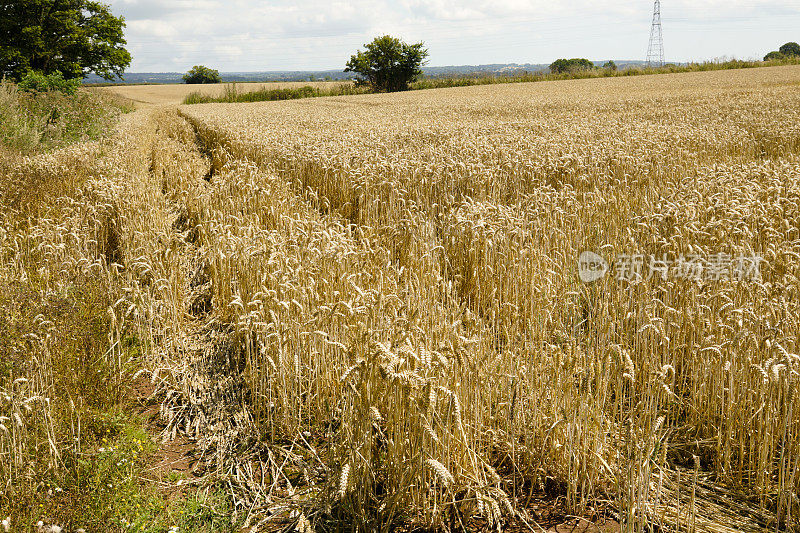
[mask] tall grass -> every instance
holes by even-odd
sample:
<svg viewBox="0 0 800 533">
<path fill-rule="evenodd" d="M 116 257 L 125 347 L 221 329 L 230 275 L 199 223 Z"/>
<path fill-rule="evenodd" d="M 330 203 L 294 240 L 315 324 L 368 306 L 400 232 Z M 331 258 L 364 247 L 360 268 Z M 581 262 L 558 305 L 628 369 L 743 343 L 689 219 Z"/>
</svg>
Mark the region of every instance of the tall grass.
<svg viewBox="0 0 800 533">
<path fill-rule="evenodd" d="M 28 113 L 23 103 L 23 99 L 15 85 L 3 82 L 0 86 L 0 140 L 3 146 L 15 150 L 25 150 L 37 145 L 40 141 L 45 122 L 43 118 Z"/>
<path fill-rule="evenodd" d="M 133 109 L 129 102 L 109 94 L 103 94 L 82 90 L 75 95 L 67 95 L 56 91 L 43 93 L 34 93 L 19 91 L 13 83 L 3 81 L 0 85 L 0 143 L 9 150 L 28 153 L 45 151 L 82 141 L 97 139 L 113 125 L 119 114 Z"/>
<path fill-rule="evenodd" d="M 264 88 L 254 91 L 240 92 L 235 82 L 225 86 L 223 94 L 219 96 L 211 96 L 196 92 L 191 93 L 184 99 L 183 104 L 212 103 L 226 103 L 272 101 L 288 100 L 324 96 L 336 96 L 362 94 L 366 91 L 351 84 L 341 84 L 335 87 L 323 88 L 308 86 L 293 88 L 284 88 L 272 89 Z"/>
</svg>

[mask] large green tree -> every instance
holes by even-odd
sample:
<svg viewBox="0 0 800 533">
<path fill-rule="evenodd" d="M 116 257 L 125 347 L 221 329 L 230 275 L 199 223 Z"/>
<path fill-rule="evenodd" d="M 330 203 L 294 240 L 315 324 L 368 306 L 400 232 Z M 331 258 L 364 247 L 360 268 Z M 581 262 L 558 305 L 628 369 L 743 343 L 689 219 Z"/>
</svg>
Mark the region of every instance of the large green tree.
<svg viewBox="0 0 800 533">
<path fill-rule="evenodd" d="M 357 84 L 367 86 L 377 92 L 389 92 L 407 90 L 410 83 L 414 81 L 422 74 L 421 67 L 428 55 L 428 51 L 424 47 L 423 43 L 408 44 L 395 37 L 387 35 L 377 38 L 365 45 L 365 50 L 352 55 L 345 68 L 345 72 L 354 72 L 359 75 L 356 79 Z"/>
<path fill-rule="evenodd" d="M 201 65 L 196 65 L 183 76 L 184 83 L 189 84 L 204 84 L 221 83 L 221 77 L 218 71 Z"/>
<path fill-rule="evenodd" d="M 98 2 L 85 0 L 0 0 L 0 74 L 18 81 L 30 71 L 37 71 L 46 74 L 59 72 L 67 79 L 80 79 L 92 72 L 106 79 L 121 76 L 131 60 L 131 55 L 124 47 L 124 19 L 113 15 L 107 5 Z"/>
</svg>

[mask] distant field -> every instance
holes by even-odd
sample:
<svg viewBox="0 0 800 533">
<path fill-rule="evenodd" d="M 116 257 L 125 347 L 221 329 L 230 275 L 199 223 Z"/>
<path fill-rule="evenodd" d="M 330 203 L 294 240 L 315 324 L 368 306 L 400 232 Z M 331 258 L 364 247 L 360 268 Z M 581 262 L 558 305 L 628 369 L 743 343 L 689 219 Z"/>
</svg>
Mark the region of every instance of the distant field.
<svg viewBox="0 0 800 533">
<path fill-rule="evenodd" d="M 226 86 L 231 84 L 224 83 L 222 84 L 195 85 L 179 84 L 117 86 L 97 87 L 92 90 L 115 93 L 141 104 L 152 105 L 166 105 L 181 104 L 188 94 L 198 92 L 210 96 L 221 96 Z M 352 83 L 345 81 L 333 81 L 329 82 L 278 82 L 256 83 L 235 83 L 239 92 L 250 92 L 265 89 L 298 88 L 297 87 L 309 86 L 322 89 Z"/>
</svg>

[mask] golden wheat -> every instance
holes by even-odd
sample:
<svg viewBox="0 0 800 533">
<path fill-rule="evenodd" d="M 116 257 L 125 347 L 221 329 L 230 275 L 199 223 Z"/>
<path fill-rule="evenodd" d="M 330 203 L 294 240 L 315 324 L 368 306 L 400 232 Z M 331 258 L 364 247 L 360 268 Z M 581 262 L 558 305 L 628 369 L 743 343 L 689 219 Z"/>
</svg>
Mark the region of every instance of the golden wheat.
<svg viewBox="0 0 800 533">
<path fill-rule="evenodd" d="M 796 351 L 798 240 L 798 69 L 790 68 L 618 80 L 588 80 L 547 85 L 488 87 L 244 106 L 210 105 L 182 109 L 205 143 L 224 149 L 229 159 L 248 161 L 292 187 L 282 192 L 305 213 L 277 225 L 319 219 L 342 245 L 306 240 L 295 249 L 271 244 L 264 262 L 247 260 L 261 245 L 247 225 L 264 217 L 242 213 L 229 189 L 225 201 L 241 215 L 212 231 L 215 248 L 241 234 L 242 243 L 223 255 L 238 265 L 220 268 L 214 302 L 239 301 L 228 322 L 268 323 L 265 354 L 251 353 L 247 380 L 252 388 L 279 388 L 263 395 L 265 404 L 288 391 L 267 420 L 272 428 L 278 414 L 289 433 L 334 416 L 340 425 L 335 441 L 348 461 L 366 460 L 366 466 L 352 468 L 364 502 L 382 490 L 413 508 L 428 509 L 439 497 L 394 468 L 423 453 L 450 473 L 466 498 L 491 515 L 476 491 L 486 483 L 486 467 L 512 460 L 516 470 L 531 478 L 552 477 L 564 483 L 568 504 L 577 512 L 598 498 L 616 492 L 623 522 L 636 525 L 648 521 L 649 478 L 663 468 L 691 468 L 691 450 L 720 483 L 756 492 L 764 509 L 782 502 L 781 521 L 798 512 L 790 497 L 799 487 L 791 452 L 799 445 L 796 393 L 782 377 L 792 358 L 766 364 L 767 381 L 755 380 L 751 368 L 775 356 L 769 341 Z M 652 278 L 628 287 L 609 277 L 594 285 L 581 285 L 576 276 L 576 258 L 583 249 L 602 251 L 614 258 L 626 253 L 678 256 L 722 253 L 764 256 L 762 283 L 704 282 Z M 375 443 L 385 440 L 391 461 L 375 462 Z M 280 364 L 285 349 L 301 359 L 299 365 Z M 444 364 L 420 365 L 422 351 Z M 373 408 L 385 414 L 379 423 L 369 414 Z M 433 390 L 441 391 L 437 406 L 429 398 Z M 295 240 L 310 230 L 290 229 Z M 335 250 L 335 261 L 316 250 Z M 261 208 L 274 211 L 275 196 Z M 287 252 L 299 258 L 285 266 Z"/>
<path fill-rule="evenodd" d="M 477 87 L 256 104 L 208 105 L 138 111 L 102 149 L 84 192 L 27 227 L 19 219 L 0 235 L 6 279 L 37 270 L 55 291 L 75 268 L 100 277 L 114 294 L 112 347 L 123 325 L 134 328 L 150 349 L 147 365 L 158 385 L 167 438 L 182 432 L 197 440 L 214 474 L 228 480 L 237 515 L 256 527 L 268 520 L 292 520 L 302 530 L 335 517 L 359 531 L 389 529 L 400 522 L 457 529 L 479 515 L 492 525 L 524 518 L 532 497 L 559 497 L 573 515 L 608 501 L 628 532 L 655 526 L 711 531 L 797 528 L 800 485 L 800 416 L 797 387 L 800 320 L 800 67 Z M 721 254 L 764 257 L 758 280 L 655 275 L 639 280 L 616 280 L 614 268 L 627 254 L 673 258 Z M 24 457 L 26 404 L 48 384 L 3 383 L 0 469 L 17 480 L 25 467 L 11 458 Z M 584 249 L 602 254 L 614 266 L 607 276 L 591 284 L 579 281 L 577 260 Z M 65 153 L 52 161 L 74 161 Z"/>
</svg>

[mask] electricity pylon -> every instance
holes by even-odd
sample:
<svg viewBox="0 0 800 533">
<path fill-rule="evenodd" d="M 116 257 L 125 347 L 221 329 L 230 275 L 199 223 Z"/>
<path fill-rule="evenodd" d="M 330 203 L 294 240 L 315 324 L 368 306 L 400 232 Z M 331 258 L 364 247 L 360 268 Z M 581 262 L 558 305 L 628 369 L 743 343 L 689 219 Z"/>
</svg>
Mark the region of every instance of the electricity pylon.
<svg viewBox="0 0 800 533">
<path fill-rule="evenodd" d="M 647 55 L 647 67 L 660 67 L 665 65 L 661 19 L 660 0 L 655 0 L 654 5 L 654 9 L 650 37 Z"/>
</svg>

